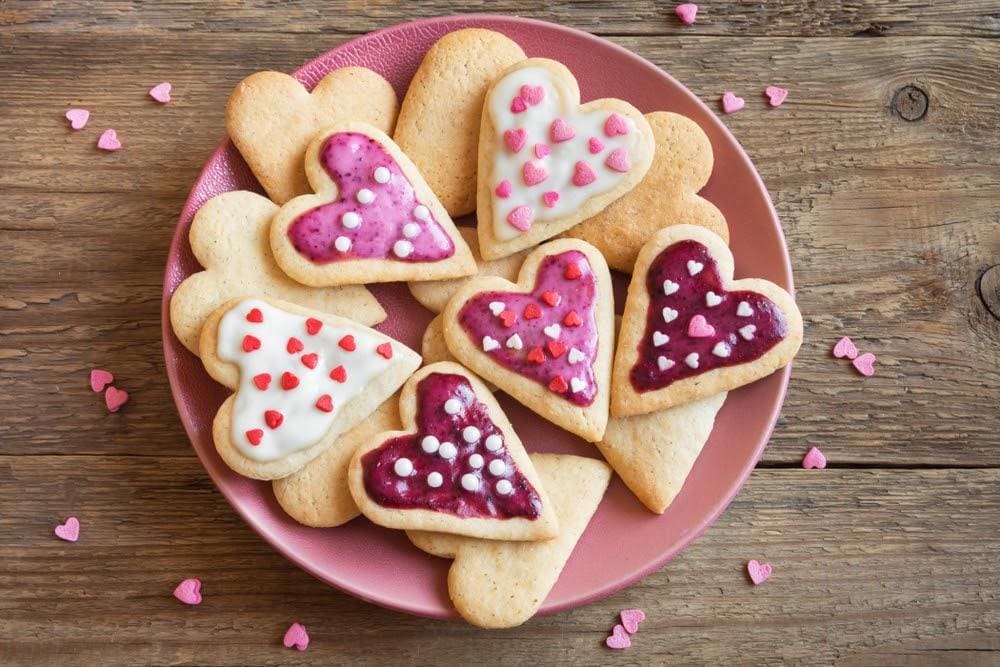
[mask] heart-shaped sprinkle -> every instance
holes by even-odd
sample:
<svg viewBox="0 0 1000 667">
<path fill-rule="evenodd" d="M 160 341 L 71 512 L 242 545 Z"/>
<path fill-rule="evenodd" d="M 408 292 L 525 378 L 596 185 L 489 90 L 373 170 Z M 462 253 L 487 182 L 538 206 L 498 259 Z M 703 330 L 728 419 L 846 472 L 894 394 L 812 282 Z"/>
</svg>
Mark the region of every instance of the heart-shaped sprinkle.
<svg viewBox="0 0 1000 667">
<path fill-rule="evenodd" d="M 284 372 L 281 377 L 280 382 L 282 389 L 288 391 L 292 390 L 298 387 L 300 382 L 298 377 L 294 374 L 290 372 Z"/>
<path fill-rule="evenodd" d="M 770 106 L 777 107 L 783 103 L 787 97 L 789 90 L 775 86 L 769 86 L 765 88 L 765 95 L 768 97 Z"/>
<path fill-rule="evenodd" d="M 533 220 L 533 212 L 532 208 L 526 205 L 521 205 L 512 210 L 507 217 L 507 222 L 520 231 L 526 231 L 531 228 Z"/>
<path fill-rule="evenodd" d="M 295 648 L 300 651 L 305 651 L 308 647 L 310 639 L 305 627 L 296 621 L 287 630 L 283 638 L 283 645 L 287 648 Z"/>
<path fill-rule="evenodd" d="M 71 516 L 62 524 L 57 525 L 54 529 L 54 534 L 59 538 L 68 542 L 75 542 L 79 539 L 80 527 L 79 521 L 76 517 Z"/>
<path fill-rule="evenodd" d="M 665 344 L 670 340 L 668 336 L 659 331 L 654 331 L 652 339 L 654 346 L 659 347 Z"/>
<path fill-rule="evenodd" d="M 740 328 L 738 330 L 739 335 L 746 341 L 750 341 L 754 339 L 754 335 L 756 331 L 756 326 L 751 324 L 752 325 L 747 325 Z"/>
<path fill-rule="evenodd" d="M 122 149 L 122 145 L 114 129 L 106 129 L 100 136 L 97 143 L 99 149 L 111 152 Z"/>
<path fill-rule="evenodd" d="M 391 343 L 386 342 L 381 344 L 376 347 L 376 352 L 380 355 L 386 359 L 391 359 L 393 355 L 393 349 Z"/>
<path fill-rule="evenodd" d="M 661 312 L 662 313 L 662 317 L 665 323 L 669 323 L 673 321 L 677 318 L 678 314 L 678 310 L 668 307 L 664 307 Z"/>
<path fill-rule="evenodd" d="M 284 417 L 281 412 L 274 410 L 266 410 L 264 416 L 265 422 L 269 428 L 274 429 L 278 428 L 283 423 Z"/>
<path fill-rule="evenodd" d="M 622 650 L 631 646 L 631 641 L 629 636 L 622 624 L 616 624 L 613 629 L 612 634 L 608 636 L 605 642 L 609 649 Z"/>
<path fill-rule="evenodd" d="M 566 345 L 556 340 L 546 342 L 546 347 L 549 353 L 552 358 L 559 358 L 566 350 Z"/>
<path fill-rule="evenodd" d="M 532 362 L 537 364 L 541 364 L 545 362 L 545 358 L 544 353 L 542 347 L 538 347 L 536 346 L 529 351 L 527 355 L 527 359 Z"/>
<path fill-rule="evenodd" d="M 333 404 L 332 397 L 328 394 L 323 394 L 316 400 L 315 407 L 320 410 L 328 413 L 333 411 Z"/>
<path fill-rule="evenodd" d="M 544 87 L 540 86 L 522 85 L 519 92 L 521 98 L 530 106 L 534 106 L 540 103 L 545 98 L 545 91 Z"/>
<path fill-rule="evenodd" d="M 530 320 L 537 319 L 541 317 L 542 313 L 539 307 L 535 304 L 529 303 L 525 308 L 523 313 L 526 320 Z"/>
<path fill-rule="evenodd" d="M 714 326 L 710 325 L 702 314 L 697 314 L 690 319 L 688 327 L 688 335 L 693 338 L 702 338 L 714 336 L 716 331 Z"/>
<path fill-rule="evenodd" d="M 506 309 L 506 304 L 501 301 L 493 301 L 489 303 L 488 307 L 491 313 L 495 316 L 497 316 Z"/>
<path fill-rule="evenodd" d="M 588 149 L 591 154 L 597 154 L 604 150 L 604 146 L 603 142 L 599 138 L 595 137 L 591 137 L 588 141 Z"/>
<path fill-rule="evenodd" d="M 527 131 L 523 128 L 514 128 L 504 132 L 504 141 L 510 151 L 517 154 L 525 145 L 527 137 Z"/>
<path fill-rule="evenodd" d="M 258 308 L 253 308 L 247 313 L 246 318 L 247 321 L 253 323 L 263 323 L 263 316 L 262 311 Z"/>
<path fill-rule="evenodd" d="M 657 359 L 657 364 L 660 371 L 664 371 L 668 370 L 675 365 L 675 361 L 671 360 L 664 356 L 659 356 Z"/>
<path fill-rule="evenodd" d="M 512 190 L 512 186 L 509 180 L 503 179 L 497 186 L 495 189 L 495 193 L 498 197 L 503 198 L 508 198 L 510 195 Z"/>
<path fill-rule="evenodd" d="M 804 456 L 801 464 L 803 469 L 825 469 L 827 462 L 825 455 L 816 447 L 811 447 Z"/>
<path fill-rule="evenodd" d="M 519 335 L 515 333 L 508 338 L 505 343 L 506 346 L 511 349 L 519 350 L 523 348 L 523 342 Z"/>
<path fill-rule="evenodd" d="M 543 203 L 546 207 L 551 208 L 555 206 L 558 201 L 560 197 L 559 193 L 555 191 L 546 191 L 542 196 Z"/>
<path fill-rule="evenodd" d="M 173 86 L 168 82 L 163 82 L 158 84 L 149 90 L 149 95 L 156 101 L 162 104 L 166 104 L 170 102 L 171 98 L 170 94 Z"/>
<path fill-rule="evenodd" d="M 579 314 L 574 310 L 570 310 L 563 319 L 563 325 L 569 327 L 577 327 L 581 325 L 583 321 Z"/>
<path fill-rule="evenodd" d="M 853 360 L 857 358 L 859 352 L 855 344 L 850 338 L 845 336 L 840 339 L 833 348 L 833 355 L 837 358 L 846 358 Z"/>
<path fill-rule="evenodd" d="M 518 96 L 513 99 L 511 103 L 510 108 L 511 112 L 515 114 L 523 113 L 527 108 L 527 104 L 522 97 Z"/>
<path fill-rule="evenodd" d="M 553 339 L 558 339 L 561 333 L 561 327 L 558 323 L 554 323 L 543 328 L 543 333 L 547 336 Z"/>
<path fill-rule="evenodd" d="M 261 347 L 261 343 L 260 339 L 254 336 L 247 334 L 249 335 L 245 335 L 242 341 L 242 348 L 244 352 L 251 352 L 256 350 Z"/>
<path fill-rule="evenodd" d="M 574 280 L 580 277 L 582 274 L 580 267 L 574 263 L 568 263 L 564 271 L 564 277 L 568 280 Z"/>
<path fill-rule="evenodd" d="M 700 355 L 697 353 L 689 353 L 684 359 L 685 364 L 691 369 L 695 369 L 699 368 L 700 362 Z M 661 370 L 667 370 L 665 369 L 661 368 Z"/>
<path fill-rule="evenodd" d="M 588 185 L 594 182 L 597 178 L 596 173 L 590 165 L 583 161 L 577 161 L 574 166 L 574 174 L 572 178 L 573 185 L 580 187 Z"/>
<path fill-rule="evenodd" d="M 314 318 L 308 318 L 306 321 L 306 327 L 307 333 L 311 335 L 315 335 L 321 330 L 323 326 L 323 322 L 321 320 Z"/>
<path fill-rule="evenodd" d="M 693 260 L 689 260 L 686 265 L 689 275 L 694 276 L 700 273 L 704 267 L 704 263 Z"/>
<path fill-rule="evenodd" d="M 345 367 L 342 365 L 338 365 L 337 367 L 333 368 L 329 374 L 329 377 L 333 380 L 340 383 L 344 383 L 347 379 L 347 375 Z"/>
<path fill-rule="evenodd" d="M 552 123 L 550 127 L 550 137 L 553 142 L 559 143 L 571 140 L 576 134 L 575 129 L 571 126 L 562 118 L 556 118 Z"/>
<path fill-rule="evenodd" d="M 500 313 L 499 318 L 503 324 L 504 327 L 507 328 L 511 327 L 517 320 L 517 314 L 510 310 L 506 310 Z"/>
<path fill-rule="evenodd" d="M 577 393 L 583 391 L 587 387 L 586 381 L 580 378 L 575 377 L 570 379 L 570 392 Z"/>
<path fill-rule="evenodd" d="M 630 169 L 630 163 L 627 149 L 621 148 L 617 148 L 610 153 L 605 161 L 606 166 L 616 171 L 624 173 Z"/>
<path fill-rule="evenodd" d="M 125 391 L 117 388 L 113 386 L 109 386 L 106 390 L 104 395 L 106 407 L 112 413 L 117 412 L 129 399 L 129 394 Z"/>
<path fill-rule="evenodd" d="M 722 297 L 716 294 L 712 291 L 707 291 L 705 299 L 707 307 L 713 307 L 718 305 L 723 301 Z"/>
<path fill-rule="evenodd" d="M 319 355 L 316 353 L 311 353 L 303 355 L 300 359 L 303 365 L 311 369 L 315 369 L 319 361 Z"/>
<path fill-rule="evenodd" d="M 356 350 L 356 343 L 355 339 L 353 335 L 344 335 L 338 342 L 338 346 L 345 351 L 352 352 Z"/>
<path fill-rule="evenodd" d="M 175 588 L 172 595 L 181 602 L 187 605 L 199 605 L 202 601 L 201 588 L 202 584 L 200 580 L 196 578 L 189 578 L 180 582 Z"/>
<path fill-rule="evenodd" d="M 570 364 L 576 364 L 585 360 L 586 356 L 583 352 L 574 347 L 569 350 L 567 358 Z"/>
<path fill-rule="evenodd" d="M 675 13 L 683 24 L 688 25 L 692 25 L 695 23 L 698 10 L 698 5 L 693 3 L 683 3 L 675 7 Z"/>
<path fill-rule="evenodd" d="M 258 446 L 262 441 L 264 433 L 263 430 L 258 428 L 259 429 L 251 429 L 246 431 L 245 435 L 249 443 L 254 446 Z"/>
<path fill-rule="evenodd" d="M 93 392 L 98 393 L 102 391 L 115 380 L 114 379 L 113 375 L 108 371 L 100 369 L 93 369 L 90 374 L 90 385 Z"/>
<path fill-rule="evenodd" d="M 628 120 L 619 114 L 613 112 L 608 117 L 604 125 L 604 132 L 607 137 L 612 137 L 629 134 L 631 128 Z"/>
<path fill-rule="evenodd" d="M 745 105 L 745 101 L 743 98 L 736 96 L 732 91 L 726 91 L 723 95 L 721 101 L 723 110 L 725 114 L 731 114 L 740 111 Z"/>
<path fill-rule="evenodd" d="M 772 573 L 772 566 L 767 563 L 762 564 L 756 560 L 749 560 L 746 567 L 749 576 L 754 585 L 760 585 L 770 577 Z"/>
<path fill-rule="evenodd" d="M 668 279 L 663 282 L 663 291 L 665 296 L 671 295 L 675 293 L 679 290 L 679 284 Z"/>
<path fill-rule="evenodd" d="M 287 342 L 286 349 L 289 354 L 294 354 L 304 349 L 304 345 L 298 338 L 294 337 L 290 337 Z"/>
<path fill-rule="evenodd" d="M 551 153 L 551 149 L 547 144 L 543 143 L 539 143 L 534 145 L 534 153 L 537 159 L 541 159 L 547 156 Z"/>
<path fill-rule="evenodd" d="M 625 630 L 630 634 L 634 634 L 638 631 L 640 623 L 645 620 L 646 616 L 644 612 L 640 609 L 628 609 L 620 611 L 620 615 L 621 623 Z"/>
<path fill-rule="evenodd" d="M 722 358 L 727 358 L 730 356 L 732 349 L 727 343 L 723 341 L 718 341 L 712 349 L 712 353 L 716 356 Z"/>
<path fill-rule="evenodd" d="M 559 293 L 551 290 L 548 290 L 541 293 L 540 297 L 542 301 L 546 303 L 548 306 L 553 307 L 557 306 L 561 300 L 561 297 Z"/>
<path fill-rule="evenodd" d="M 875 355 L 871 353 L 865 353 L 852 360 L 852 364 L 858 372 L 867 377 L 873 376 L 875 373 L 875 363 L 877 359 Z"/>
<path fill-rule="evenodd" d="M 543 166 L 529 161 L 524 164 L 522 170 L 522 176 L 524 181 L 527 186 L 533 186 L 546 180 L 549 174 L 548 170 Z"/>
<path fill-rule="evenodd" d="M 482 340 L 482 348 L 484 352 L 488 352 L 499 348 L 501 344 L 497 340 L 489 336 L 484 336 Z"/>
<path fill-rule="evenodd" d="M 268 373 L 260 373 L 253 376 L 252 380 L 255 385 L 262 391 L 267 390 L 272 380 L 272 376 Z"/>
<path fill-rule="evenodd" d="M 754 312 L 753 309 L 747 301 L 741 301 L 738 305 L 736 313 L 738 317 L 748 317 L 752 316 Z"/>
<path fill-rule="evenodd" d="M 85 109 L 75 109 L 69 109 L 65 114 L 66 119 L 69 120 L 72 130 L 79 130 L 84 128 L 89 120 L 90 112 Z"/>
</svg>

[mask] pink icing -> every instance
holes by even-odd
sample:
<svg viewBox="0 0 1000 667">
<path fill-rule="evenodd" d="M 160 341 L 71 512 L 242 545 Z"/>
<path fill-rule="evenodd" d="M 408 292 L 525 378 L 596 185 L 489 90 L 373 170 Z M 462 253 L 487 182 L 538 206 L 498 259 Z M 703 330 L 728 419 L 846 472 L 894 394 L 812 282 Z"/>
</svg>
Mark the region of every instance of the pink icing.
<svg viewBox="0 0 1000 667">
<path fill-rule="evenodd" d="M 413 187 L 393 158 L 378 141 L 361 133 L 343 132 L 331 135 L 320 150 L 319 162 L 338 187 L 339 193 L 335 201 L 315 207 L 299 216 L 289 227 L 288 236 L 296 250 L 311 261 L 318 264 L 361 258 L 373 258 L 412 262 L 437 261 L 450 257 L 456 252 L 451 238 L 417 198 Z M 344 225 L 344 214 L 360 215 L 361 223 L 353 228 Z M 391 179 L 386 183 L 377 182 L 374 175 L 377 168 L 387 169 Z M 374 200 L 366 204 L 358 200 L 358 193 L 365 189 L 374 194 Z M 394 251 L 394 245 L 401 241 L 410 247 L 410 252 L 403 257 Z M 336 248 L 337 239 L 342 237 L 350 240 L 350 246 L 346 251 Z M 414 237 L 404 236 L 404 227 L 419 230 Z M 423 218 L 418 217 L 418 207 L 427 213 Z"/>
</svg>

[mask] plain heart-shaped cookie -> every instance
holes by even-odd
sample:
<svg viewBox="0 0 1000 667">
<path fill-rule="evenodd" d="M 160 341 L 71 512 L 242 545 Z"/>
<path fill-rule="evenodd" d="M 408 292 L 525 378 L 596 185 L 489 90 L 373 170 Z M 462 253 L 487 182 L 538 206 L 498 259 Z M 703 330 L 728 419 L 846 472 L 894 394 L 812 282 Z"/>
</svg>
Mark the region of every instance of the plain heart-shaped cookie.
<svg viewBox="0 0 1000 667">
<path fill-rule="evenodd" d="M 206 318 L 220 305 L 231 299 L 245 295 L 279 299 L 312 309 L 353 319 L 369 327 L 384 320 L 387 314 L 367 289 L 359 284 L 323 289 L 305 286 L 288 277 L 276 264 L 271 253 L 268 228 L 278 207 L 265 197 L 252 192 L 237 191 L 217 195 L 203 204 L 196 214 L 188 235 L 193 253 L 205 270 L 189 276 L 175 289 L 170 302 L 170 317 L 173 330 L 183 345 L 197 356 L 201 329 Z"/>
<path fill-rule="evenodd" d="M 291 277 L 306 285 L 325 286 L 406 280 L 435 280 L 470 275 L 476 271 L 475 261 L 455 225 L 411 161 L 386 134 L 365 123 L 349 122 L 331 126 L 318 135 L 307 149 L 305 160 L 307 176 L 316 194 L 299 196 L 282 206 L 271 222 L 270 240 L 276 263 Z"/>
<path fill-rule="evenodd" d="M 457 364 L 445 362 L 424 367 L 406 382 L 400 400 L 400 414 L 405 430 L 381 433 L 356 451 L 349 467 L 349 488 L 361 512 L 373 522 L 390 528 L 434 531 L 497 540 L 545 540 L 558 534 L 558 525 L 554 510 L 527 453 L 496 400 L 479 379 Z"/>
<path fill-rule="evenodd" d="M 615 416 L 629 416 L 660 410 L 728 391 L 766 376 L 790 362 L 802 343 L 802 318 L 790 294 L 773 283 L 759 279 L 733 280 L 734 264 L 730 249 L 720 237 L 701 227 L 681 225 L 662 229 L 640 251 L 628 292 L 614 365 L 611 412 Z"/>
<path fill-rule="evenodd" d="M 544 418 L 592 442 L 603 436 L 608 415 L 610 364 L 613 353 L 614 308 L 610 274 L 602 255 L 592 246 L 579 240 L 565 239 L 547 243 L 532 251 L 525 259 L 516 284 L 497 277 L 474 278 L 456 292 L 442 314 L 447 347 L 458 360 Z"/>
<path fill-rule="evenodd" d="M 490 88 L 484 106 L 479 142 L 477 216 L 482 256 L 492 260 L 535 245 L 562 232 L 596 214 L 637 185 L 648 170 L 653 157 L 654 141 L 650 126 L 638 110 L 623 100 L 609 98 L 596 100 L 580 105 L 579 87 L 572 73 L 559 62 L 533 57 L 511 66 Z"/>
<path fill-rule="evenodd" d="M 395 124 L 398 106 L 395 92 L 387 81 L 372 70 L 360 67 L 344 67 L 329 73 L 315 85 L 311 92 L 295 78 L 282 73 L 266 71 L 254 73 L 239 83 L 230 95 L 226 110 L 227 132 L 270 198 L 280 205 L 296 196 L 310 192 L 302 162 L 305 150 L 315 135 L 329 125 L 349 120 L 366 122 L 390 134 Z"/>
<path fill-rule="evenodd" d="M 255 479 L 280 479 L 297 471 L 328 449 L 344 433 L 355 427 L 391 395 L 420 364 L 420 357 L 409 348 L 381 333 L 350 320 L 276 300 L 241 298 L 224 303 L 208 317 L 202 331 L 199 350 L 206 369 L 215 380 L 237 392 L 221 405 L 213 423 L 213 437 L 220 456 L 236 472 Z"/>
</svg>

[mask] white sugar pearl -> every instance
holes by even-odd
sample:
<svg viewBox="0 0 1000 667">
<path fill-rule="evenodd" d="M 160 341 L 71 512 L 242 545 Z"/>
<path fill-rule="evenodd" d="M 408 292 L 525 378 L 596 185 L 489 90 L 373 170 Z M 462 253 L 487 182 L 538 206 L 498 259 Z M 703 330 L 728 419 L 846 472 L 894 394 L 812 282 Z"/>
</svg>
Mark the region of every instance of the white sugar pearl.
<svg viewBox="0 0 1000 667">
<path fill-rule="evenodd" d="M 738 305 L 737 311 L 737 315 L 743 317 L 748 317 L 753 314 L 753 310 L 749 303 L 745 301 L 741 301 Z"/>
<path fill-rule="evenodd" d="M 496 484 L 496 491 L 502 495 L 510 495 L 513 491 L 513 485 L 509 480 L 505 479 L 500 479 Z"/>
<path fill-rule="evenodd" d="M 457 454 L 457 448 L 452 442 L 444 442 L 439 446 L 438 454 L 444 459 L 449 460 L 454 458 Z"/>
<path fill-rule="evenodd" d="M 403 225 L 402 232 L 405 238 L 411 239 L 417 237 L 420 233 L 420 227 L 417 223 L 410 222 Z"/>
<path fill-rule="evenodd" d="M 461 403 L 458 399 L 454 398 L 450 398 L 445 401 L 444 406 L 444 410 L 447 414 L 452 415 L 458 414 L 461 410 Z"/>
<path fill-rule="evenodd" d="M 394 464 L 394 472 L 401 477 L 406 477 L 413 473 L 413 463 L 407 458 L 403 457 L 396 460 Z"/>
<path fill-rule="evenodd" d="M 423 438 L 421 442 L 422 450 L 428 453 L 433 453 L 437 452 L 440 446 L 440 443 L 437 437 L 432 435 L 428 435 Z"/>
<path fill-rule="evenodd" d="M 483 467 L 484 463 L 484 458 L 480 454 L 476 453 L 470 456 L 468 460 L 469 466 L 474 469 L 479 469 Z"/>
<path fill-rule="evenodd" d="M 393 246 L 393 252 L 397 257 L 404 258 L 408 257 L 413 252 L 413 245 L 409 240 L 402 239 L 395 242 Z"/>
<path fill-rule="evenodd" d="M 375 194 L 371 190 L 366 188 L 361 188 L 356 194 L 356 198 L 359 203 L 364 204 L 369 204 L 373 202 L 375 198 Z"/>
<path fill-rule="evenodd" d="M 431 472 L 427 477 L 427 484 L 432 488 L 439 488 L 443 483 L 443 476 L 438 472 Z"/>
<path fill-rule="evenodd" d="M 479 441 L 481 434 L 480 430 L 476 427 L 471 425 L 464 428 L 462 432 L 463 440 L 467 443 L 471 444 Z"/>
<path fill-rule="evenodd" d="M 387 167 L 381 166 L 375 169 L 373 175 L 374 180 L 378 183 L 383 184 L 388 183 L 391 179 L 391 173 Z"/>
<path fill-rule="evenodd" d="M 359 214 L 355 212 L 350 211 L 344 213 L 341 218 L 341 222 L 344 227 L 348 229 L 356 229 L 361 223 L 361 218 Z"/>
<path fill-rule="evenodd" d="M 501 436 L 497 434 L 492 434 L 486 438 L 485 443 L 486 448 L 490 451 L 495 451 L 499 450 L 502 446 L 503 442 Z"/>
<path fill-rule="evenodd" d="M 490 473 L 496 476 L 502 475 L 506 470 L 506 465 L 504 461 L 500 459 L 495 459 L 489 462 L 488 469 Z"/>
<path fill-rule="evenodd" d="M 466 473 L 461 478 L 461 486 L 467 491 L 473 492 L 478 490 L 480 483 L 479 478 L 475 475 L 471 473 Z"/>
<path fill-rule="evenodd" d="M 334 242 L 334 247 L 340 252 L 347 252 L 351 247 L 351 241 L 348 237 L 342 236 L 338 236 Z"/>
<path fill-rule="evenodd" d="M 420 220 L 428 220 L 430 217 L 430 213 L 428 208 L 421 204 L 415 207 L 412 212 L 412 215 L 416 218 Z"/>
<path fill-rule="evenodd" d="M 698 353 L 691 353 L 686 356 L 684 360 L 686 365 L 693 369 L 697 369 L 699 366 L 699 357 Z"/>
</svg>

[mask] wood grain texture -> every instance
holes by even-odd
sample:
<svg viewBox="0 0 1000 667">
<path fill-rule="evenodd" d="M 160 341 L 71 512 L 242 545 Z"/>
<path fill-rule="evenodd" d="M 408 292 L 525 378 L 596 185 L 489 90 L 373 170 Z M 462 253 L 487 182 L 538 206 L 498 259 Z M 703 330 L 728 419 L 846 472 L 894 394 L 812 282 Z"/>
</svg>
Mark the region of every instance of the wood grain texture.
<svg viewBox="0 0 1000 667">
<path fill-rule="evenodd" d="M 997 664 L 1000 653 L 1000 320 L 988 308 L 999 303 L 1000 221 L 1000 10 L 996 1 L 702 2 L 697 26 L 680 27 L 668 2 L 465 3 L 462 9 L 530 15 L 605 35 L 663 67 L 716 109 L 723 89 L 746 96 L 747 109 L 725 119 L 768 184 L 789 243 L 807 333 L 780 422 L 759 469 L 719 522 L 665 569 L 624 592 L 570 613 L 535 620 L 516 630 L 493 633 L 386 612 L 329 589 L 285 561 L 246 527 L 214 490 L 186 441 L 166 383 L 159 332 L 162 271 L 170 236 L 190 185 L 224 131 L 223 106 L 231 86 L 255 69 L 289 70 L 350 36 L 411 18 L 451 13 L 455 7 L 435 2 L 166 2 L 0 2 L 0 489 L 0 664 L 277 664 L 533 662 L 655 664 Z M 628 653 L 611 656 L 600 645 L 619 608 L 636 605 L 650 615 Z M 109 367 L 133 398 L 121 413 L 110 416 L 86 382 L 91 367 Z M 844 333 L 879 356 L 878 375 L 864 380 L 829 350 Z M 168 593 L 186 575 L 205 580 L 203 606 L 183 609 Z M 314 645 L 303 655 L 279 647 L 281 634 L 293 619 L 307 623 Z M 749 587 L 740 568 L 752 556 L 775 564 L 775 576 L 760 588 Z M 72 511 L 84 522 L 80 544 L 54 541 L 50 529 Z M 793 469 L 811 444 L 824 449 L 832 469 L 807 472 Z M 61 114 L 78 104 L 94 112 L 87 130 L 70 133 Z M 126 149 L 102 154 L 93 145 L 105 127 L 117 127 Z M 161 108 L 145 92 L 162 79 L 174 83 L 174 103 Z M 760 92 L 771 83 L 792 89 L 782 108 L 770 110 Z M 899 90 L 926 97 L 926 113 L 900 107 Z"/>
</svg>

